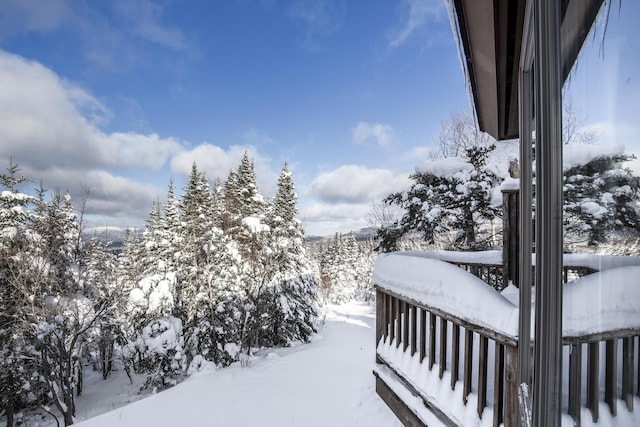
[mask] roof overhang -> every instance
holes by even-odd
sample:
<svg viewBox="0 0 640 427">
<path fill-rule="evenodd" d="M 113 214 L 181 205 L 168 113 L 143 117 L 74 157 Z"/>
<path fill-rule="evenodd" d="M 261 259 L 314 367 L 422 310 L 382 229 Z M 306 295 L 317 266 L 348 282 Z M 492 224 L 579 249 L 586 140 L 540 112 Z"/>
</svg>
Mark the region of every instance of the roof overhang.
<svg viewBox="0 0 640 427">
<path fill-rule="evenodd" d="M 453 23 L 459 39 L 459 47 L 480 130 L 488 133 L 499 141 L 519 137 L 518 110 L 518 85 L 519 65 L 527 0 L 450 0 L 453 7 Z M 569 74 L 604 0 L 561 0 L 562 16 L 561 39 L 562 75 L 564 81 Z"/>
</svg>

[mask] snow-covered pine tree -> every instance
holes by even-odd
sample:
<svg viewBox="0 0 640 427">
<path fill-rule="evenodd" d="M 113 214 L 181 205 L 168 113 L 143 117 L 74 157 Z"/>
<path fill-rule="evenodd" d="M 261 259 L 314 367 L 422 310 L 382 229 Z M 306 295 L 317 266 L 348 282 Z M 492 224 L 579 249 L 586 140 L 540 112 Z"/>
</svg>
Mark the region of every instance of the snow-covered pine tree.
<svg viewBox="0 0 640 427">
<path fill-rule="evenodd" d="M 222 212 L 215 212 L 214 208 L 221 209 L 220 188 L 214 198 L 211 193 L 208 182 L 194 164 L 191 175 L 182 199 L 181 242 L 181 250 L 179 254 L 182 309 L 187 347 L 190 361 L 196 364 L 202 359 L 208 360 L 221 365 L 227 365 L 235 360 L 241 320 L 240 309 L 242 302 L 240 290 L 238 249 L 235 244 L 218 226 Z"/>
<path fill-rule="evenodd" d="M 324 257 L 324 273 L 330 282 L 330 286 L 328 294 L 328 298 L 330 302 L 338 304 L 344 303 L 353 300 L 356 295 L 357 284 L 355 280 L 355 263 L 357 248 L 352 233 L 346 239 L 342 233 L 336 233 L 328 247 Z"/>
<path fill-rule="evenodd" d="M 183 321 L 193 317 L 195 299 L 205 284 L 207 280 L 203 273 L 204 267 L 207 263 L 208 254 L 207 249 L 211 243 L 212 239 L 213 220 L 211 215 L 213 203 L 209 185 L 204 176 L 198 169 L 194 161 L 189 179 L 184 189 L 181 204 L 181 226 L 180 230 L 181 248 L 178 256 L 179 262 L 178 272 L 180 308 L 176 313 Z"/>
<path fill-rule="evenodd" d="M 173 181 L 171 180 L 169 184 L 167 195 L 167 200 L 163 210 L 163 214 L 160 220 L 160 236 L 159 245 L 162 258 L 167 263 L 167 267 L 172 270 L 176 271 L 176 254 L 179 250 L 182 238 L 180 234 L 181 221 L 180 220 L 180 204 L 175 195 Z"/>
<path fill-rule="evenodd" d="M 186 358 L 184 353 L 183 320 L 174 314 L 183 312 L 177 283 L 178 267 L 175 262 L 176 239 L 169 227 L 177 222 L 175 217 L 164 218 L 160 205 L 155 202 L 149 215 L 138 254 L 142 268 L 141 275 L 129 293 L 129 311 L 132 328 L 130 335 L 130 342 L 127 348 L 127 358 L 137 372 L 148 374 L 144 387 L 158 389 L 162 389 L 176 384 L 186 367 Z M 167 200 L 174 205 L 172 193 L 173 189 L 170 184 Z M 165 211 L 175 214 L 175 206 L 165 206 Z"/>
<path fill-rule="evenodd" d="M 211 214 L 213 218 L 213 222 L 215 226 L 224 232 L 226 228 L 225 225 L 225 212 L 226 210 L 225 193 L 224 189 L 219 178 L 216 178 L 213 188 L 212 193 L 213 202 Z"/>
<path fill-rule="evenodd" d="M 221 221 L 223 231 L 228 235 L 232 235 L 236 227 L 239 227 L 241 220 L 241 215 L 240 211 L 241 207 L 239 197 L 237 172 L 235 170 L 231 169 L 224 184 L 223 195 L 222 199 L 217 199 L 218 203 L 215 208 L 218 209 L 222 208 L 222 217 Z M 220 206 L 223 201 L 224 203 Z"/>
<path fill-rule="evenodd" d="M 352 271 L 353 282 L 355 287 L 354 296 L 356 300 L 369 300 L 373 294 L 372 280 L 373 268 L 376 254 L 374 250 L 375 246 L 371 240 L 357 242 L 354 232 L 347 235 L 347 250 L 349 254 L 349 258 L 351 262 L 350 267 Z"/>
<path fill-rule="evenodd" d="M 175 309 L 175 302 L 176 272 L 170 269 L 161 248 L 162 234 L 161 213 L 159 204 L 154 202 L 145 225 L 145 230 L 138 248 L 137 258 L 140 268 L 139 279 L 133 285 L 129 295 L 131 320 L 136 330 L 140 330 L 141 326 L 154 318 L 171 315 Z"/>
<path fill-rule="evenodd" d="M 142 266 L 144 251 L 144 247 L 136 229 L 126 229 L 123 239 L 122 251 L 118 257 L 118 273 L 119 286 L 123 289 L 127 290 L 127 297 L 132 289 L 137 286 L 138 282 L 144 277 L 144 272 Z M 133 321 L 132 325 L 138 323 Z"/>
<path fill-rule="evenodd" d="M 265 205 L 263 197 L 259 192 L 257 187 L 254 166 L 246 152 L 236 172 L 231 171 L 225 185 L 224 195 L 225 209 L 224 217 L 225 233 L 235 244 L 238 250 L 241 261 L 239 272 L 243 303 L 239 306 L 242 310 L 240 336 L 241 347 L 246 353 L 250 353 L 252 347 L 259 346 L 263 332 L 263 326 L 256 315 L 258 308 L 260 296 L 268 285 L 275 272 L 275 267 L 268 257 L 268 241 L 269 227 L 265 222 Z"/>
<path fill-rule="evenodd" d="M 446 158 L 431 161 L 411 176 L 414 182 L 408 191 L 391 194 L 383 201 L 390 205 L 397 205 L 405 210 L 403 217 L 391 225 L 378 230 L 377 238 L 380 242 L 379 248 L 383 251 L 392 251 L 397 250 L 399 239 L 408 232 L 418 232 L 427 241 L 433 243 L 437 236 L 454 233 L 452 248 L 468 250 L 478 250 L 486 248 L 491 240 L 487 238 L 482 238 L 482 226 L 500 214 L 500 207 L 492 204 L 492 193 L 499 183 L 500 179 L 486 163 L 489 154 L 496 146 L 487 147 L 471 147 L 466 150 L 467 161 L 459 158 Z"/>
<path fill-rule="evenodd" d="M 128 290 L 122 288 L 123 281 L 118 280 L 118 260 L 114 253 L 108 249 L 107 235 L 106 230 L 104 236 L 94 236 L 88 243 L 85 258 L 84 286 L 85 292 L 97 307 L 104 307 L 104 315 L 96 322 L 95 335 L 88 345 L 92 348 L 88 349 L 95 367 L 102 372 L 103 379 L 107 378 L 112 370 L 115 359 L 116 343 L 123 347 L 126 343 L 125 327 Z"/>
<path fill-rule="evenodd" d="M 585 163 L 575 165 L 564 170 L 564 223 L 565 233 L 570 244 L 585 238 L 588 245 L 593 246 L 605 242 L 612 232 L 629 231 L 637 236 L 640 232 L 640 178 L 633 175 L 630 170 L 622 165 L 635 157 L 621 152 L 614 153 L 599 155 Z M 593 146 L 566 146 L 565 150 L 572 148 L 584 151 Z"/>
<path fill-rule="evenodd" d="M 308 341 L 311 334 L 315 332 L 314 321 L 317 316 L 316 302 L 317 298 L 317 279 L 313 272 L 311 263 L 306 255 L 303 232 L 300 221 L 296 217 L 297 213 L 295 188 L 292 174 L 285 163 L 278 181 L 278 190 L 271 206 L 267 221 L 270 227 L 269 240 L 270 249 L 267 254 L 277 268 L 271 282 L 259 298 L 262 302 L 259 306 L 262 312 L 258 313 L 262 322 L 270 326 L 263 335 L 263 344 L 278 345 L 286 345 L 296 341 Z"/>
<path fill-rule="evenodd" d="M 14 281 L 14 273 L 21 271 L 15 263 L 20 261 L 19 254 L 23 247 L 28 224 L 31 218 L 29 207 L 34 201 L 33 197 L 19 191 L 19 186 L 25 182 L 26 178 L 18 176 L 19 170 L 16 165 L 10 164 L 6 173 L 0 173 L 0 349 L 0 407 L 5 414 L 7 426 L 13 426 L 15 413 L 28 405 L 43 401 L 46 397 L 45 385 L 40 380 L 40 366 L 37 362 L 38 355 L 35 349 L 33 341 L 23 334 L 24 327 L 21 307 L 29 303 L 23 299 L 29 296 L 19 293 Z"/>
<path fill-rule="evenodd" d="M 253 161 L 251 161 L 247 152 L 245 152 L 238 168 L 237 177 L 237 182 L 238 200 L 240 204 L 240 214 L 242 218 L 253 217 L 257 217 L 264 212 L 264 198 L 259 192 L 257 187 L 255 171 Z"/>
</svg>

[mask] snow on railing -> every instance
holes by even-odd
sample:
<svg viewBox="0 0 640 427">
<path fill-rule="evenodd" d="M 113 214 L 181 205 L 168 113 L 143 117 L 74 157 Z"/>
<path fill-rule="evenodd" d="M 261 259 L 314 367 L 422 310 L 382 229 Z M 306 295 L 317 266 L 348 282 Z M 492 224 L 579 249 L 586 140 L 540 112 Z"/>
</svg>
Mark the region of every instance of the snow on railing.
<svg viewBox="0 0 640 427">
<path fill-rule="evenodd" d="M 518 425 L 517 345 L 518 308 L 485 282 L 452 264 L 478 267 L 469 271 L 484 272 L 480 258 L 494 267 L 498 260 L 492 251 L 476 254 L 454 254 L 440 251 L 428 253 L 410 252 L 380 255 L 376 263 L 373 279 L 377 289 L 377 385 L 379 393 L 398 415 L 407 416 L 396 402 L 404 391 L 398 390 L 398 383 L 402 383 L 411 391 L 414 415 L 425 411 L 415 406 L 416 399 L 429 407 L 432 413 L 452 425 Z M 572 255 L 575 266 L 569 268 L 594 270 L 595 266 L 611 268 L 564 284 L 563 333 L 564 356 L 563 383 L 563 425 L 590 425 L 599 421 L 607 425 L 640 425 L 640 411 L 633 411 L 640 403 L 634 392 L 640 382 L 640 291 L 640 267 L 614 268 L 620 265 L 637 265 L 639 259 Z M 626 410 L 618 411 L 618 404 L 624 404 Z M 389 381 L 393 376 L 401 381 Z M 600 371 L 604 382 L 601 387 Z M 583 359 L 583 347 L 587 349 Z M 609 409 L 605 414 L 601 407 Z"/>
</svg>

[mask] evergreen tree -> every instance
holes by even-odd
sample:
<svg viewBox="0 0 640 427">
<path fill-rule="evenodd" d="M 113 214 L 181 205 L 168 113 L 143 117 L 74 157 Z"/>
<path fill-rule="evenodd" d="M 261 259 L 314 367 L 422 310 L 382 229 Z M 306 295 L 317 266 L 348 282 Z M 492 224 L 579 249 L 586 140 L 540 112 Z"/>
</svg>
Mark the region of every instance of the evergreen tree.
<svg viewBox="0 0 640 427">
<path fill-rule="evenodd" d="M 15 263 L 19 261 L 19 254 L 24 246 L 27 232 L 27 225 L 32 218 L 28 208 L 36 201 L 31 197 L 19 191 L 19 186 L 27 180 L 17 175 L 19 170 L 16 165 L 10 164 L 6 173 L 0 174 L 0 256 L 0 390 L 0 406 L 5 414 L 8 426 L 13 426 L 15 413 L 27 405 L 35 403 L 45 394 L 44 385 L 39 382 L 39 365 L 34 362 L 37 356 L 34 345 L 22 332 L 23 328 L 21 307 L 28 302 L 23 299 L 28 295 L 20 294 L 15 284 L 15 272 L 19 271 Z"/>
<path fill-rule="evenodd" d="M 624 163 L 629 161 L 635 157 L 624 154 L 599 156 L 582 165 L 576 165 L 564 171 L 564 223 L 565 233 L 571 241 L 573 236 L 579 238 L 586 237 L 588 245 L 596 245 L 606 241 L 612 232 L 619 232 L 623 230 L 631 230 L 635 233 L 640 232 L 640 178 L 632 175 L 630 169 L 621 167 Z"/>
<path fill-rule="evenodd" d="M 293 177 L 285 163 L 278 182 L 278 189 L 269 213 L 268 223 L 270 227 L 269 239 L 270 249 L 267 253 L 277 267 L 270 284 L 261 295 L 262 300 L 260 317 L 269 324 L 270 328 L 264 334 L 267 341 L 274 345 L 285 345 L 298 340 L 307 341 L 315 329 L 313 323 L 317 315 L 316 303 L 317 297 L 317 281 L 310 261 L 307 257 L 304 244 L 304 235 L 300 222 L 297 218 L 296 197 Z"/>
<path fill-rule="evenodd" d="M 112 370 L 115 357 L 116 343 L 122 346 L 126 344 L 126 336 L 125 327 L 128 289 L 122 288 L 122 281 L 118 280 L 118 259 L 109 249 L 105 231 L 105 236 L 92 238 L 88 245 L 86 253 L 86 267 L 84 277 L 84 283 L 85 292 L 90 298 L 94 305 L 98 307 L 104 307 L 104 315 L 96 322 L 95 335 L 90 345 L 89 353 L 93 355 L 93 363 L 102 373 L 103 379 L 107 378 Z"/>
<path fill-rule="evenodd" d="M 161 237 L 159 244 L 161 251 L 161 256 L 172 270 L 176 270 L 176 254 L 179 250 L 181 243 L 180 229 L 181 225 L 180 216 L 180 204 L 175 195 L 173 181 L 171 181 L 168 188 L 166 205 L 164 207 L 163 214 L 160 220 L 160 229 Z"/>
<path fill-rule="evenodd" d="M 224 366 L 235 360 L 236 352 L 233 347 L 239 340 L 240 316 L 239 264 L 236 245 L 216 225 L 221 223 L 223 203 L 219 186 L 213 198 L 207 180 L 194 166 L 182 200 L 182 225 L 181 248 L 179 256 L 182 306 L 181 317 L 185 323 L 185 332 L 190 359 L 198 360 L 202 358 Z"/>
<path fill-rule="evenodd" d="M 130 342 L 127 347 L 127 360 L 137 372 L 147 374 L 147 381 L 143 387 L 161 389 L 174 385 L 186 367 L 186 359 L 183 349 L 183 317 L 185 301 L 182 297 L 182 288 L 178 278 L 181 268 L 178 255 L 182 238 L 177 232 L 184 232 L 184 227 L 178 216 L 178 206 L 170 183 L 164 211 L 157 202 L 152 207 L 145 228 L 142 241 L 137 243 L 135 237 L 130 236 L 123 252 L 125 267 L 129 267 L 132 260 L 138 260 L 142 268 L 138 270 L 132 268 L 128 276 L 133 285 L 129 294 L 129 312 L 131 328 L 128 334 Z M 198 211 L 190 211 L 193 215 L 198 215 Z M 189 183 L 199 187 L 199 182 Z M 196 169 L 196 181 L 200 180 Z"/>
<path fill-rule="evenodd" d="M 142 240 L 139 247 L 135 249 L 140 269 L 134 279 L 130 294 L 130 301 L 132 305 L 130 311 L 132 318 L 137 329 L 150 320 L 157 317 L 170 316 L 176 309 L 176 272 L 170 268 L 161 246 L 162 242 L 162 230 L 160 206 L 155 202 L 149 214 Z"/>
<path fill-rule="evenodd" d="M 237 182 L 238 200 L 240 204 L 239 212 L 242 218 L 251 217 L 256 217 L 264 212 L 264 199 L 258 190 L 253 162 L 251 161 L 247 152 L 245 152 L 238 168 L 237 177 Z"/>
<path fill-rule="evenodd" d="M 219 178 L 216 178 L 213 188 L 212 193 L 213 202 L 211 214 L 213 218 L 213 222 L 215 226 L 224 232 L 227 228 L 225 225 L 225 216 L 226 208 L 225 193 Z"/>
<path fill-rule="evenodd" d="M 384 251 L 396 251 L 399 239 L 408 232 L 419 232 L 425 240 L 432 243 L 438 235 L 443 235 L 453 232 L 455 236 L 453 244 L 454 249 L 477 250 L 486 248 L 490 243 L 490 239 L 482 239 L 482 227 L 486 222 L 495 218 L 500 212 L 499 207 L 491 204 L 492 194 L 500 180 L 491 168 L 486 167 L 487 156 L 496 146 L 485 147 L 471 147 L 466 150 L 468 161 L 456 158 L 447 158 L 429 162 L 424 169 L 410 176 L 415 181 L 408 191 L 392 194 L 383 201 L 390 205 L 398 205 L 406 211 L 400 220 L 379 230 L 377 236 L 380 242 L 380 249 Z"/>
</svg>

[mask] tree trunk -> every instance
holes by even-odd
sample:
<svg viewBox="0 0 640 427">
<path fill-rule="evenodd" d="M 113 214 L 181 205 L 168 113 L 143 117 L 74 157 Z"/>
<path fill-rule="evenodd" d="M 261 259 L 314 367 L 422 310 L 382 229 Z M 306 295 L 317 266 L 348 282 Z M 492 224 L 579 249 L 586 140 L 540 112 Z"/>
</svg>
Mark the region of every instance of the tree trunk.
<svg viewBox="0 0 640 427">
<path fill-rule="evenodd" d="M 14 408 L 13 404 L 9 404 L 5 406 L 6 416 L 6 427 L 14 427 Z"/>
</svg>

